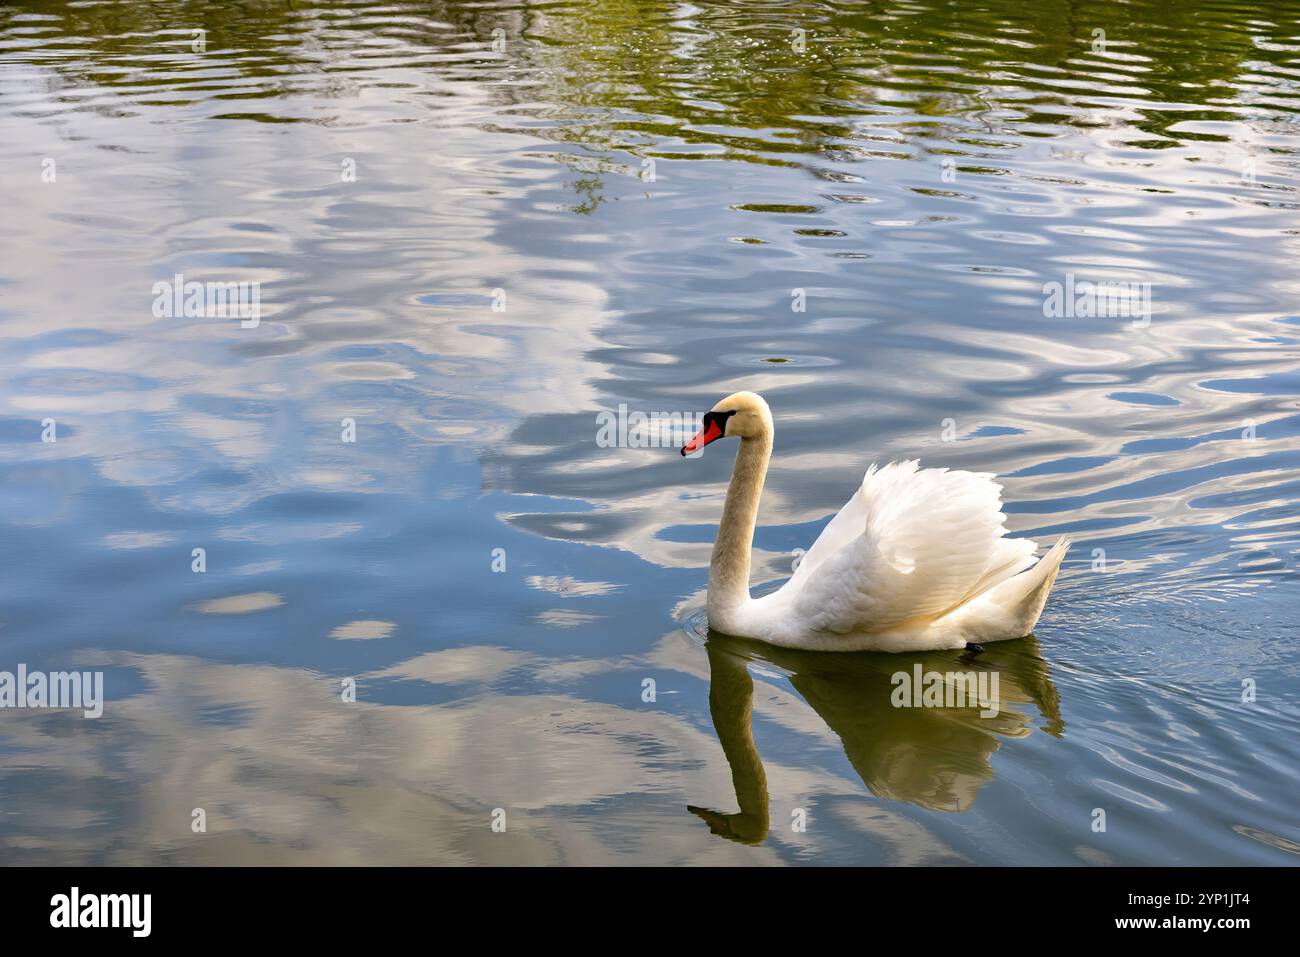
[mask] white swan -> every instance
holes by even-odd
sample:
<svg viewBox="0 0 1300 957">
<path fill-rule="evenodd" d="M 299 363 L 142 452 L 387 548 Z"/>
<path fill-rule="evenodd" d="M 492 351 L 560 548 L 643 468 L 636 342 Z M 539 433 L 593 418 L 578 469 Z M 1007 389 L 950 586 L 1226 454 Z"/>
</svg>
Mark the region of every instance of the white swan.
<svg viewBox="0 0 1300 957">
<path fill-rule="evenodd" d="M 753 392 L 738 392 L 720 401 L 704 418 L 703 429 L 680 450 L 684 457 L 725 436 L 741 438 L 710 563 L 706 609 L 711 629 L 780 646 L 815 650 L 900 652 L 963 648 L 978 651 L 980 642 L 1019 638 L 1030 634 L 1040 615 L 1070 541 L 1063 538 L 1036 564 L 1032 540 L 1006 538 L 999 489 L 991 474 L 920 468 L 915 460 L 868 468 L 861 486 L 828 525 L 800 561 L 792 577 L 776 592 L 753 600 L 749 593 L 750 555 L 758 507 L 773 444 L 772 416 L 766 401 Z"/>
</svg>

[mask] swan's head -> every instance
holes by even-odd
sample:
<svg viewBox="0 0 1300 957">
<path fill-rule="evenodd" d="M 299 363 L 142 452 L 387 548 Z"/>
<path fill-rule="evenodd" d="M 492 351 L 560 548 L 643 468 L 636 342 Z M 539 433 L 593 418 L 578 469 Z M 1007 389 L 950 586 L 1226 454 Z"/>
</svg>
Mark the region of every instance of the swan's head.
<svg viewBox="0 0 1300 957">
<path fill-rule="evenodd" d="M 754 438 L 772 433 L 772 419 L 770 409 L 762 397 L 752 392 L 737 392 L 721 400 L 703 418 L 703 428 L 680 450 L 683 456 L 697 452 L 715 440 L 725 437 Z"/>
</svg>

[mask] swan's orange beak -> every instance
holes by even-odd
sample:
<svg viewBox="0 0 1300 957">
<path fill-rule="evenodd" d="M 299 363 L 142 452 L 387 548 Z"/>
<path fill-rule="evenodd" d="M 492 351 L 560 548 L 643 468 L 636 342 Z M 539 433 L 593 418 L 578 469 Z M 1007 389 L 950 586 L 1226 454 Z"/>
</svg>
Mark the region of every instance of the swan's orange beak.
<svg viewBox="0 0 1300 957">
<path fill-rule="evenodd" d="M 686 456 L 701 451 L 703 447 L 723 436 L 723 429 L 711 414 L 705 417 L 704 426 L 681 450 L 681 455 Z"/>
</svg>

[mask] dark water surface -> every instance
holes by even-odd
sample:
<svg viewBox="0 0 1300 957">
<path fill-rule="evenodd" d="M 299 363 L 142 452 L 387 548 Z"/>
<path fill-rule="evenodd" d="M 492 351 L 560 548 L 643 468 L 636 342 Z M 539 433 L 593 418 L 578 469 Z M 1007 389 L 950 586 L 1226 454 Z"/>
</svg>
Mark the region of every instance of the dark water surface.
<svg viewBox="0 0 1300 957">
<path fill-rule="evenodd" d="M 102 669 L 108 699 L 97 721 L 70 711 L 0 710 L 0 861 L 7 863 L 813 863 L 1294 864 L 1300 862 L 1300 581 L 1300 3 L 1217 2 L 747 2 L 169 2 L 0 4 L 0 669 Z M 955 656 L 811 656 L 706 635 L 702 590 L 732 450 L 684 462 L 672 447 L 604 448 L 596 440 L 600 410 L 700 412 L 740 388 L 762 391 L 777 415 L 776 450 L 756 537 L 755 586 L 778 583 L 873 462 L 905 457 L 1001 474 L 1014 533 L 1077 539 L 1035 638 L 993 646 L 974 667 L 1000 675 L 1003 713 L 890 707 L 891 675 L 902 667 L 957 668 Z M 191 280 L 261 283 L 261 321 L 153 316 L 154 284 L 180 273 Z M 1045 316 L 1043 286 L 1070 277 L 1151 282 L 1151 320 Z"/>
</svg>

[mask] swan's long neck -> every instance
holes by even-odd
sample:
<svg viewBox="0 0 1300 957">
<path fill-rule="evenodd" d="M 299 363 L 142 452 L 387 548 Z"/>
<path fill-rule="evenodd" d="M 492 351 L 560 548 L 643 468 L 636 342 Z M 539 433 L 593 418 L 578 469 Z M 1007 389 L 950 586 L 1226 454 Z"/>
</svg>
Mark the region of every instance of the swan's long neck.
<svg viewBox="0 0 1300 957">
<path fill-rule="evenodd" d="M 758 436 L 742 438 L 735 462 L 711 559 L 707 595 L 707 613 L 712 626 L 726 632 L 728 619 L 749 600 L 749 581 L 752 544 L 759 504 L 772 449 L 772 432 L 768 429 Z"/>
</svg>

